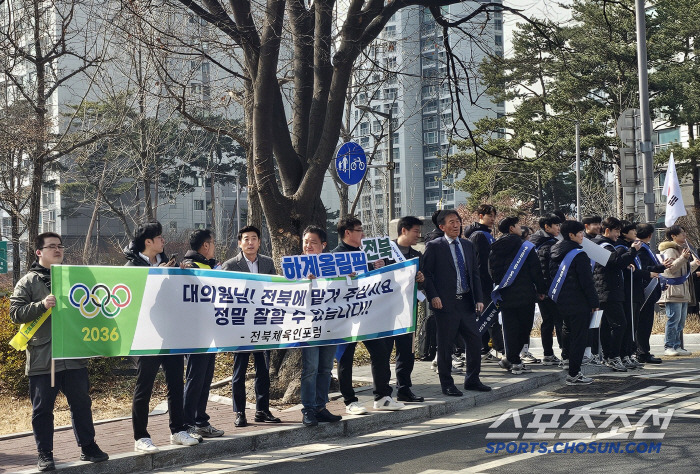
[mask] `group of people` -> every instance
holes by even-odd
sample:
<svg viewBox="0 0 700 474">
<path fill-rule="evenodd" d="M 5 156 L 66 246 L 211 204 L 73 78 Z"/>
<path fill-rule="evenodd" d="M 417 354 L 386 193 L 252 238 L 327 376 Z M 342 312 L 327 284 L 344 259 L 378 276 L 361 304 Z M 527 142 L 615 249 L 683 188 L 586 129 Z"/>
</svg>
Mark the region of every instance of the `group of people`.
<svg viewBox="0 0 700 474">
<path fill-rule="evenodd" d="M 581 365 L 604 363 L 618 372 L 661 361 L 648 352 L 654 302 L 665 301 L 667 314 L 666 355 L 684 354 L 681 337 L 691 293 L 688 275 L 700 267 L 700 260 L 686 247 L 684 230 L 676 225 L 667 229 L 667 240 L 658 247 L 664 257 L 661 262 L 648 246 L 654 226 L 588 216 L 581 223 L 555 214 L 539 219 L 540 230 L 527 239 L 517 217 L 508 217 L 498 222 L 499 239 L 493 236 L 497 210 L 489 204 L 479 207 L 479 221 L 463 231 L 462 217 L 453 209 L 434 213 L 435 230 L 426 234 L 424 254 L 414 248 L 420 239 L 422 220 L 408 215 L 398 220 L 396 245 L 406 259 L 421 259 L 415 282 L 427 295 L 431 314 L 425 325 L 435 356 L 434 363 L 444 395 L 463 396 L 454 381 L 455 366 L 466 365 L 464 390 L 491 391 L 479 378 L 481 363 L 495 362 L 515 375 L 530 372 L 528 364 L 562 365 L 568 370 L 567 385 L 589 384 L 593 381 L 581 373 Z M 147 428 L 149 405 L 157 372 L 162 366 L 166 381 L 171 444 L 190 446 L 225 433 L 212 425 L 206 409 L 216 364 L 214 353 L 139 356 L 132 409 L 135 452 L 158 453 Z M 51 384 L 51 320 L 50 315 L 27 344 L 27 366 L 33 410 L 32 425 L 39 455 L 38 470 L 53 470 L 53 407 L 59 389 L 67 398 L 76 439 L 81 449 L 81 460 L 100 462 L 109 458 L 95 443 L 86 359 L 55 361 L 55 384 Z M 238 231 L 239 255 L 220 264 L 214 259 L 216 243 L 210 230 L 195 230 L 190 237 L 190 248 L 181 263 L 165 255 L 162 225 L 156 221 L 140 225 L 124 252 L 128 266 L 174 266 L 277 275 L 272 258 L 260 254 L 260 230 L 250 225 Z M 352 371 L 356 342 L 339 346 L 302 347 L 301 399 L 303 424 L 310 427 L 343 419 L 326 408 L 334 362 L 347 415 L 368 414 L 353 390 Z M 415 361 L 412 333 L 399 336 L 362 341 L 370 355 L 375 410 L 400 410 L 409 402 L 422 402 L 424 398 L 412 392 L 411 376 Z M 11 299 L 10 318 L 17 324 L 34 322 L 57 304 L 51 292 L 50 267 L 63 262 L 64 245 L 59 234 L 41 233 L 35 240 L 36 261 L 16 286 Z M 235 352 L 231 390 L 236 427 L 247 426 L 245 376 L 252 353 L 255 370 L 255 422 L 281 423 L 270 411 L 269 351 Z M 339 244 L 331 253 L 360 251 L 364 234 L 361 220 L 349 216 L 338 223 Z M 301 244 L 305 255 L 327 252 L 327 233 L 312 225 L 304 230 Z M 529 352 L 529 340 L 537 303 L 542 315 L 541 334 L 545 357 L 540 361 Z M 592 261 L 580 247 L 585 237 L 611 252 L 606 266 Z M 478 316 L 494 303 L 501 315 L 483 335 L 479 329 Z M 667 277 L 664 293 L 659 285 L 645 302 L 643 289 L 663 272 Z M 589 329 L 592 312 L 602 308 L 603 318 L 599 331 Z M 390 356 L 395 347 L 396 397 L 392 397 Z M 368 265 L 370 271 L 395 262 L 380 259 Z M 554 334 L 561 350 L 561 360 L 553 352 Z"/>
</svg>

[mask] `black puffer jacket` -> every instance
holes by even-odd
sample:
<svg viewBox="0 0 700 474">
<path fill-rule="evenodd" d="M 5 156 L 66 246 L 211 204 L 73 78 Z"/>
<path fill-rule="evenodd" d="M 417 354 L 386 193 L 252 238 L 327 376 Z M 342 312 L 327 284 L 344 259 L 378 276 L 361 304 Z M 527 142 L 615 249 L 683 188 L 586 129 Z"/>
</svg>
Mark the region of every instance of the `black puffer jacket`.
<svg viewBox="0 0 700 474">
<path fill-rule="evenodd" d="M 533 248 L 528 255 L 523 266 L 512 284 L 500 292 L 503 300 L 499 303 L 500 307 L 510 308 L 535 303 L 536 294 L 546 294 L 547 288 L 538 261 Z M 516 257 L 523 243 L 519 235 L 508 234 L 501 237 L 491 245 L 491 250 L 488 260 L 488 270 L 493 281 L 500 283 L 511 264 Z"/>
<path fill-rule="evenodd" d="M 629 302 L 628 296 L 633 290 L 633 302 L 641 304 L 644 300 L 644 281 L 650 281 L 650 273 L 642 266 L 642 270 L 636 267 L 630 279 L 630 270 L 626 268 L 623 272 L 625 287 L 624 293 L 626 298 L 625 301 Z M 622 255 L 630 250 L 632 242 L 627 241 L 619 238 L 615 245 L 617 253 Z M 630 283 L 632 283 L 632 288 L 630 288 Z"/>
<path fill-rule="evenodd" d="M 600 304 L 596 290 L 591 269 L 590 257 L 584 252 L 580 252 L 572 261 L 556 302 L 560 312 L 580 312 L 585 308 L 598 308 Z M 552 280 L 557 274 L 560 264 L 571 250 L 582 248 L 577 243 L 569 240 L 562 240 L 551 247 L 550 274 Z"/>
<path fill-rule="evenodd" d="M 614 249 L 615 242 L 606 237 L 600 235 L 593 240 L 596 245 L 609 244 L 613 246 L 611 249 L 609 245 L 604 246 L 612 255 L 605 267 L 596 262 L 594 272 L 594 280 L 596 289 L 601 303 L 606 302 L 624 302 L 625 300 L 623 272 L 629 265 L 634 263 L 634 258 L 637 254 L 634 248 L 629 249 L 627 252 L 619 253 Z"/>
<path fill-rule="evenodd" d="M 146 261 L 141 257 L 136 249 L 135 243 L 132 240 L 129 245 L 123 249 L 123 252 L 127 260 L 128 260 L 125 266 L 151 266 L 150 262 Z M 167 263 L 168 259 L 164 251 L 160 255 L 161 259 L 161 263 Z"/>
<path fill-rule="evenodd" d="M 202 255 L 198 252 L 193 250 L 188 250 L 183 259 L 182 264 L 187 268 L 194 268 L 192 269 L 201 268 L 195 262 L 205 265 L 212 269 L 217 265 L 216 259 L 207 259 Z"/>
<path fill-rule="evenodd" d="M 488 302 L 487 293 L 489 296 L 494 284 L 489 272 L 489 257 L 491 249 L 491 244 L 485 233 L 491 235 L 491 230 L 485 225 L 478 222 L 475 222 L 464 231 L 464 237 L 472 242 L 476 249 L 477 253 L 482 290 L 485 293 L 484 298 Z"/>
<path fill-rule="evenodd" d="M 644 279 L 643 284 L 645 288 L 651 281 L 651 272 L 662 274 L 667 269 L 664 265 L 659 263 L 655 255 L 653 256 L 649 254 L 646 250 L 642 248 L 637 255 L 641 261 L 643 270 L 644 268 L 647 272 L 648 278 Z M 650 305 L 656 302 L 660 299 L 662 292 L 661 285 L 657 285 L 653 292 L 649 298 Z"/>
<path fill-rule="evenodd" d="M 537 254 L 539 258 L 541 267 L 541 271 L 544 277 L 547 288 L 548 290 L 551 283 L 551 279 L 549 271 L 550 263 L 550 255 L 551 247 L 558 241 L 555 237 L 543 230 L 539 230 L 531 236 L 529 240 L 537 247 Z"/>
<path fill-rule="evenodd" d="M 424 239 L 424 243 L 426 243 L 426 244 L 431 241 L 444 236 L 444 232 L 437 227 L 435 229 L 425 235 Z"/>
</svg>

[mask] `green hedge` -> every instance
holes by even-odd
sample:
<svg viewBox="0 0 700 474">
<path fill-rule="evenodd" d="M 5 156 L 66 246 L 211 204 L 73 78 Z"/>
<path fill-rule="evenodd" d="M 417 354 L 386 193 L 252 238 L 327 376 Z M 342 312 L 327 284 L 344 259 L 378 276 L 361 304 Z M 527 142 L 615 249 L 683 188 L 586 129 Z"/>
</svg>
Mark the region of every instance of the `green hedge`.
<svg viewBox="0 0 700 474">
<path fill-rule="evenodd" d="M 26 356 L 24 351 L 17 351 L 10 346 L 9 342 L 17 332 L 19 327 L 11 322 L 9 315 L 9 298 L 5 297 L 0 298 L 0 389 L 4 392 L 8 392 L 14 395 L 28 395 L 28 379 L 25 375 L 25 370 Z"/>
</svg>

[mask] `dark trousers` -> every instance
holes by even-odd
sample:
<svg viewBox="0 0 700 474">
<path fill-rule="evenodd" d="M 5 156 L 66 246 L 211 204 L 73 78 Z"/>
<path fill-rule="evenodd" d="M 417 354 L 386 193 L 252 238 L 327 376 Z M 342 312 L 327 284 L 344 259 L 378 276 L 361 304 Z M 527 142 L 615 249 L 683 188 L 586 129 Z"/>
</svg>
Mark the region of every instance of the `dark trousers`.
<svg viewBox="0 0 700 474">
<path fill-rule="evenodd" d="M 588 329 L 587 342 L 587 347 L 591 347 L 591 351 L 593 355 L 598 355 L 601 348 L 600 333 L 600 327 L 598 328 Z"/>
<path fill-rule="evenodd" d="M 637 352 L 637 343 L 638 337 L 637 333 L 639 325 L 640 307 L 640 303 L 632 303 L 632 308 L 629 302 L 625 302 L 624 307 L 626 323 L 626 327 L 621 348 L 621 357 L 631 356 Z"/>
<path fill-rule="evenodd" d="M 54 416 L 53 412 L 56 398 L 60 390 L 66 397 L 69 406 L 73 431 L 78 445 L 82 447 L 90 445 L 94 441 L 95 433 L 91 409 L 91 399 L 89 395 L 89 382 L 87 368 L 66 370 L 55 373 L 55 385 L 51 388 L 51 374 L 29 376 L 29 383 L 30 399 L 32 403 L 32 426 L 38 452 L 53 452 Z"/>
<path fill-rule="evenodd" d="M 623 306 L 624 302 L 602 302 L 600 308 L 604 311 L 600 330 L 600 335 L 604 357 L 611 359 L 621 356 L 621 347 L 627 324 L 626 323 L 625 314 Z"/>
<path fill-rule="evenodd" d="M 490 337 L 493 349 L 504 354 L 505 350 L 505 346 L 503 338 L 503 331 L 501 326 L 498 321 L 495 321 L 491 327 L 489 328 L 487 333 Z"/>
<path fill-rule="evenodd" d="M 582 359 L 587 345 L 588 333 L 591 317 L 591 310 L 584 308 L 581 310 L 573 311 L 569 309 L 559 312 L 563 316 L 562 335 L 562 359 L 569 360 L 569 375 L 576 376 L 581 370 Z"/>
<path fill-rule="evenodd" d="M 137 376 L 132 407 L 132 423 L 135 440 L 151 437 L 147 430 L 149 406 L 155 379 L 159 369 L 162 365 L 165 375 L 167 387 L 167 394 L 169 421 L 169 427 L 172 434 L 185 430 L 183 406 L 184 382 L 183 384 L 184 360 L 183 355 L 159 355 L 155 356 L 142 356 L 137 359 Z"/>
<path fill-rule="evenodd" d="M 513 364 L 521 364 L 520 353 L 524 345 L 528 343 L 534 320 L 534 303 L 521 305 L 517 307 L 501 308 L 503 335 L 506 357 L 509 362 Z"/>
<path fill-rule="evenodd" d="M 256 411 L 269 411 L 269 395 L 270 389 L 269 366 L 269 351 L 256 351 L 252 353 L 254 357 L 255 379 Z M 250 352 L 235 352 L 234 357 L 232 385 L 233 411 L 245 413 L 246 401 L 246 388 L 245 386 L 246 374 L 249 361 Z"/>
<path fill-rule="evenodd" d="M 557 306 L 550 298 L 546 298 L 543 300 L 538 302 L 542 318 L 541 327 L 541 338 L 544 356 L 550 356 L 554 355 L 553 348 L 553 331 L 557 332 L 556 333 L 558 344 L 561 348 L 561 333 L 562 319 Z"/>
<path fill-rule="evenodd" d="M 184 423 L 189 426 L 205 427 L 209 425 L 209 416 L 206 411 L 210 389 L 214 374 L 216 353 L 204 353 L 202 354 L 190 354 L 186 356 L 187 363 L 186 372 L 186 379 L 184 391 Z"/>
<path fill-rule="evenodd" d="M 391 376 L 390 361 L 390 352 L 387 341 L 380 339 L 363 340 L 363 343 L 370 354 L 371 370 L 374 387 L 373 392 L 375 401 L 387 396 L 391 396 L 392 390 L 390 383 Z M 354 357 L 355 349 L 357 343 L 352 343 L 347 345 L 343 354 L 338 362 L 338 378 L 341 394 L 342 394 L 346 405 L 358 401 L 352 385 L 352 366 Z"/>
<path fill-rule="evenodd" d="M 654 321 L 654 303 L 650 301 L 640 309 L 639 325 L 637 331 L 637 352 L 641 355 L 645 355 L 650 353 L 650 338 Z"/>
<path fill-rule="evenodd" d="M 431 361 L 435 358 L 436 352 L 436 326 L 434 313 L 431 310 L 427 317 L 423 321 L 419 335 L 419 352 L 422 361 Z"/>
<path fill-rule="evenodd" d="M 411 376 L 415 361 L 415 355 L 413 351 L 413 333 L 408 333 L 386 339 L 387 345 L 387 350 L 389 357 L 395 344 L 396 349 L 395 366 L 397 386 L 397 391 L 399 394 L 406 393 L 412 385 Z"/>
<path fill-rule="evenodd" d="M 458 300 L 451 311 L 435 310 L 437 327 L 437 354 L 438 370 L 441 387 L 444 390 L 454 385 L 454 380 L 451 375 L 452 363 L 452 346 L 457 336 L 461 336 L 466 341 L 466 361 L 467 371 L 465 377 L 465 386 L 473 386 L 480 382 L 479 378 L 481 358 L 481 338 L 476 321 L 473 303 L 467 294 L 464 299 Z"/>
</svg>

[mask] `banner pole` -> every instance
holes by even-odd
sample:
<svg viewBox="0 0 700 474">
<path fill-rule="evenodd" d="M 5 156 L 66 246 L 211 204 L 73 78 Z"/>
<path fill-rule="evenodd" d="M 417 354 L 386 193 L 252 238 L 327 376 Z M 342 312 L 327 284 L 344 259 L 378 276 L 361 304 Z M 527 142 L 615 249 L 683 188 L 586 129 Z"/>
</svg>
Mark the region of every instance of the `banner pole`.
<svg viewBox="0 0 700 474">
<path fill-rule="evenodd" d="M 55 360 L 53 357 L 51 360 L 51 386 L 52 388 L 55 387 Z"/>
</svg>

